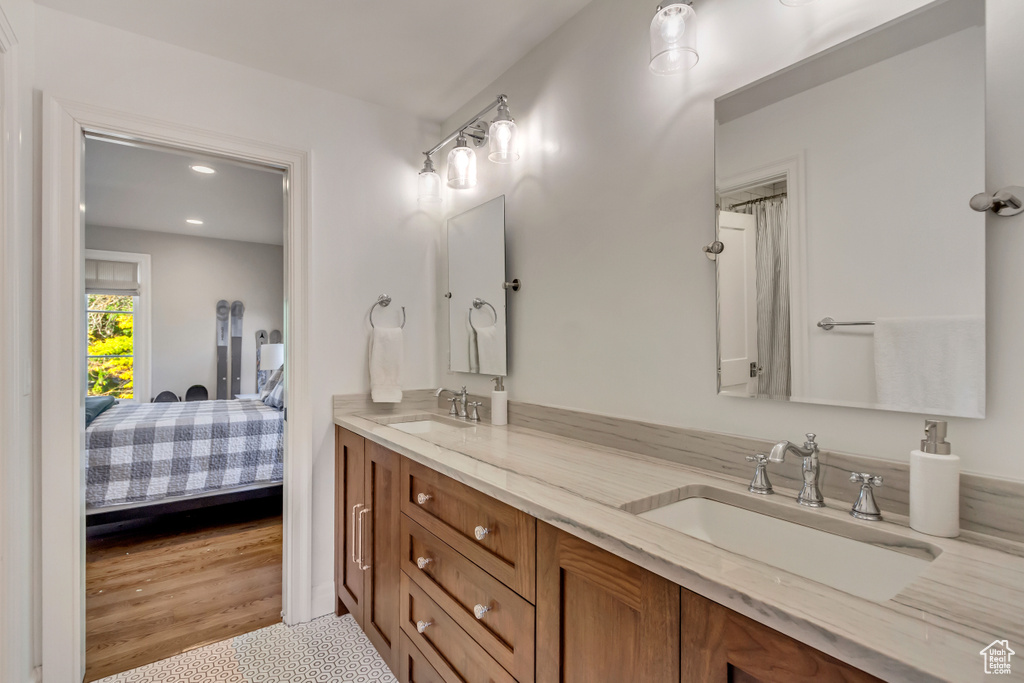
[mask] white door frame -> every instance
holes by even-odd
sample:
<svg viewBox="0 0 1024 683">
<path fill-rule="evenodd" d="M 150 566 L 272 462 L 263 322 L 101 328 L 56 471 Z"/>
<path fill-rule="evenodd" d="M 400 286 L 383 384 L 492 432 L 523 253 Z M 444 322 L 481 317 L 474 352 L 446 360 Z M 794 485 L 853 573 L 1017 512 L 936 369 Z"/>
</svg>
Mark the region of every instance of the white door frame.
<svg viewBox="0 0 1024 683">
<path fill-rule="evenodd" d="M 84 461 L 84 343 L 81 326 L 84 316 L 82 188 L 84 137 L 86 131 L 239 159 L 280 168 L 286 172 L 284 258 L 287 421 L 285 431 L 283 614 L 286 624 L 302 623 L 311 619 L 311 522 L 312 428 L 308 368 L 308 318 L 310 223 L 310 153 L 66 100 L 44 93 L 42 176 L 42 328 L 41 349 L 42 461 L 41 480 L 43 680 L 47 683 L 81 682 L 84 674 Z"/>
</svg>

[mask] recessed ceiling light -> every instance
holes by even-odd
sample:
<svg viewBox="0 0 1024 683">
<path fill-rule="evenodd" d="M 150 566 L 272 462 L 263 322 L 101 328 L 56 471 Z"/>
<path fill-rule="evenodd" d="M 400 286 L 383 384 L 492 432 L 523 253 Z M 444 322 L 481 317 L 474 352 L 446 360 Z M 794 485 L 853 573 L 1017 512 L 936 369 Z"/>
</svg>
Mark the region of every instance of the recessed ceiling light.
<svg viewBox="0 0 1024 683">
<path fill-rule="evenodd" d="M 193 225 L 203 225 L 203 221 L 199 219 L 187 219 L 186 222 Z"/>
<path fill-rule="evenodd" d="M 215 169 L 208 166 L 195 164 L 190 166 L 191 170 L 203 174 L 212 174 L 216 173 Z"/>
</svg>

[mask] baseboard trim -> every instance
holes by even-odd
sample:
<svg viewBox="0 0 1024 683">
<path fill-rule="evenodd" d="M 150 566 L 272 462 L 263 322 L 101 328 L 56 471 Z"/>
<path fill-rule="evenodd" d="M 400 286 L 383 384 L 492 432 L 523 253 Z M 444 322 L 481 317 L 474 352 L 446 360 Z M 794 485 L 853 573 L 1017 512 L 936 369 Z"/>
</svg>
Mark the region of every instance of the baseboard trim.
<svg viewBox="0 0 1024 683">
<path fill-rule="evenodd" d="M 315 619 L 321 616 L 334 613 L 336 605 L 335 586 L 334 581 L 313 585 L 311 604 L 311 617 Z"/>
</svg>

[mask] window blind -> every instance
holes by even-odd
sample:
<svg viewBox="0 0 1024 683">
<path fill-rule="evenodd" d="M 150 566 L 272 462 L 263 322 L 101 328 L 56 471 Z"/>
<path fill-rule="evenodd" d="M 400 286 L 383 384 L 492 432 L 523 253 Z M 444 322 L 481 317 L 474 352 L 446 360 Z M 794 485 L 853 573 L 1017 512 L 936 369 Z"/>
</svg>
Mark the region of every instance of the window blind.
<svg viewBox="0 0 1024 683">
<path fill-rule="evenodd" d="M 86 259 L 85 266 L 85 290 L 87 294 L 100 294 L 134 296 L 140 296 L 139 270 L 137 263 L 94 259 Z"/>
</svg>

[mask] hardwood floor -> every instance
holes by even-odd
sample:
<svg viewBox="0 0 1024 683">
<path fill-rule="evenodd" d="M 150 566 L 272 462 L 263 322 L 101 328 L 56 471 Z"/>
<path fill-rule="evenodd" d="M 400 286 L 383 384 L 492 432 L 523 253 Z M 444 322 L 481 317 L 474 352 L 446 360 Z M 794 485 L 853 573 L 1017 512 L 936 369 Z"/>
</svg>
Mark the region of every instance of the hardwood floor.
<svg viewBox="0 0 1024 683">
<path fill-rule="evenodd" d="M 280 498 L 265 501 L 224 506 L 149 520 L 88 529 L 86 561 L 86 683 L 276 623 L 281 620 L 282 550 L 282 524 Z"/>
</svg>

